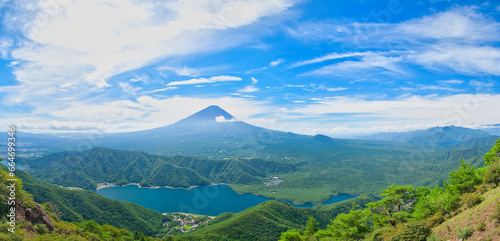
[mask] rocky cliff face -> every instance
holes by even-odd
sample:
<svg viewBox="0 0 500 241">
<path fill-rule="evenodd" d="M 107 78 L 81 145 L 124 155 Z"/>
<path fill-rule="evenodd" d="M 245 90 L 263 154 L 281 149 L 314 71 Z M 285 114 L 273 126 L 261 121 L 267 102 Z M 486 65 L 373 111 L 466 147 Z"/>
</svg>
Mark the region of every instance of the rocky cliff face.
<svg viewBox="0 0 500 241">
<path fill-rule="evenodd" d="M 29 208 L 24 208 L 21 203 L 18 202 L 16 205 L 16 221 L 26 221 L 29 223 L 23 228 L 28 232 L 32 232 L 37 233 L 34 227 L 35 224 L 45 224 L 50 232 L 54 230 L 54 225 L 50 217 L 44 210 L 41 206 L 37 204 L 33 209 Z"/>
</svg>

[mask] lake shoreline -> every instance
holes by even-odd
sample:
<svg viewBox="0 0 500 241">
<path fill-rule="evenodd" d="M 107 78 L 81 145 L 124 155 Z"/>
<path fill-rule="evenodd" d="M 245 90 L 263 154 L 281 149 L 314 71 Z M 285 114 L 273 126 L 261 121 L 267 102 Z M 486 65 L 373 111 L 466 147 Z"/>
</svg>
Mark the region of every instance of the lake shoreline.
<svg viewBox="0 0 500 241">
<path fill-rule="evenodd" d="M 352 196 L 350 199 L 360 195 L 343 194 L 339 194 L 330 196 L 329 198 L 324 201 L 320 203 L 302 203 L 298 204 L 291 200 L 283 200 L 258 194 L 247 192 L 241 193 L 232 188 L 229 184 L 225 183 L 213 183 L 209 185 L 205 185 L 201 186 L 199 185 L 191 186 L 187 188 L 178 187 L 164 186 L 160 186 L 144 187 L 137 183 L 131 183 L 122 185 L 118 185 L 113 183 L 106 183 L 98 186 L 95 191 L 110 187 L 123 187 L 132 185 L 142 189 L 158 189 L 162 188 L 175 189 L 190 190 L 194 188 L 201 187 L 205 187 L 221 185 L 225 185 L 227 186 L 236 193 L 240 195 L 244 195 L 246 194 L 258 196 L 264 198 L 271 200 L 288 203 L 295 207 L 302 208 L 311 208 L 315 205 L 327 205 L 329 204 L 324 204 L 333 198 L 337 196 L 345 195 Z M 310 207 L 299 207 L 305 205 L 313 205 Z"/>
<path fill-rule="evenodd" d="M 146 187 L 142 186 L 138 183 L 131 183 L 120 185 L 119 185 L 112 183 L 108 183 L 100 185 L 99 183 L 95 191 L 99 191 L 98 190 L 110 187 L 121 187 L 133 185 L 139 187 L 139 188 L 150 189 L 158 189 L 162 188 L 177 189 L 190 190 L 197 187 L 204 187 L 220 185 L 229 185 L 225 183 L 219 183 L 217 184 L 213 183 L 209 185 L 205 185 L 201 186 L 199 185 L 191 186 L 187 188 L 180 187 L 162 186 L 150 186 Z"/>
</svg>

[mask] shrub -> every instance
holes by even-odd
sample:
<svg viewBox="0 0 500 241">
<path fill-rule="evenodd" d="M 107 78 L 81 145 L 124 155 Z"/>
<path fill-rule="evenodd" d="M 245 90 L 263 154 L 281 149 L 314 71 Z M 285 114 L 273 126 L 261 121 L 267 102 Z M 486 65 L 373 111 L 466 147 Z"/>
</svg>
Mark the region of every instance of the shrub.
<svg viewBox="0 0 500 241">
<path fill-rule="evenodd" d="M 461 239 L 465 240 L 469 238 L 473 235 L 473 231 L 468 228 L 463 228 L 465 229 L 459 229 L 458 232 L 458 238 Z"/>
<path fill-rule="evenodd" d="M 465 193 L 460 197 L 461 201 L 460 204 L 465 207 L 468 208 L 472 207 L 482 202 L 483 201 L 483 197 L 479 194 L 475 193 Z"/>
<path fill-rule="evenodd" d="M 482 184 L 480 185 L 475 187 L 476 191 L 476 193 L 480 194 L 484 194 L 487 190 L 488 192 L 488 185 L 486 184 Z"/>
<path fill-rule="evenodd" d="M 494 214 L 493 213 L 492 217 L 495 222 L 500 224 L 500 203 L 497 203 Z"/>
<path fill-rule="evenodd" d="M 441 240 L 436 234 L 432 234 L 428 237 L 427 241 L 441 241 Z"/>
<path fill-rule="evenodd" d="M 479 231 L 484 231 L 486 227 L 485 223 L 482 221 L 478 223 L 476 227 L 476 230 Z"/>
<path fill-rule="evenodd" d="M 442 214 L 440 213 L 438 213 L 431 217 L 432 218 L 427 219 L 426 225 L 431 228 L 434 227 L 438 226 L 440 224 L 444 221 L 444 218 Z"/>
<path fill-rule="evenodd" d="M 485 184 L 491 183 L 497 185 L 500 183 L 500 161 L 496 161 L 496 162 L 490 165 L 487 170 L 484 177 L 484 180 L 483 180 Z"/>
<path fill-rule="evenodd" d="M 38 233 L 42 235 L 48 233 L 49 231 L 46 225 L 41 223 L 38 223 L 34 225 L 35 229 Z"/>
<path fill-rule="evenodd" d="M 405 224 L 390 240 L 393 241 L 404 241 L 408 240 L 417 241 L 426 241 L 431 232 L 431 230 L 426 224 L 424 221 L 413 221 L 415 222 L 410 222 Z"/>
</svg>

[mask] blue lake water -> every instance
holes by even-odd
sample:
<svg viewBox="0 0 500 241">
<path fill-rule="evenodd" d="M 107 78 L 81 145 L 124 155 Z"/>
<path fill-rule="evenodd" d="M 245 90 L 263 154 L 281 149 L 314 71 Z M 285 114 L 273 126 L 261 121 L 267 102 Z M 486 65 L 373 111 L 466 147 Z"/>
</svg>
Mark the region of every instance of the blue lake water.
<svg viewBox="0 0 500 241">
<path fill-rule="evenodd" d="M 96 191 L 98 193 L 109 198 L 125 201 L 132 202 L 142 206 L 162 213 L 181 212 L 214 216 L 227 212 L 235 213 L 269 200 L 271 199 L 251 194 L 239 194 L 226 185 L 219 185 L 199 187 L 193 188 L 189 190 L 182 189 L 160 188 L 157 189 L 143 188 L 133 185 L 103 188 Z M 322 204 L 328 204 L 346 200 L 355 197 L 350 195 L 337 195 Z M 289 203 L 296 207 L 313 207 L 315 204 L 295 205 L 290 202 Z"/>
<path fill-rule="evenodd" d="M 17 168 L 15 169 L 22 170 L 26 170 L 26 167 L 20 164 L 18 164 L 16 163 L 15 167 Z M 9 163 L 6 161 L 0 161 L 0 164 L 4 166 L 9 167 Z"/>
</svg>

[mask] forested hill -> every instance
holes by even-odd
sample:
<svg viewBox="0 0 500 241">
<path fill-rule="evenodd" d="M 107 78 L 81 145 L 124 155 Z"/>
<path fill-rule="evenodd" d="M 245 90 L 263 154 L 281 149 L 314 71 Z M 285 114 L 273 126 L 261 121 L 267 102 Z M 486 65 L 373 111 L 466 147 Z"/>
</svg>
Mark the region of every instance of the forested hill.
<svg viewBox="0 0 500 241">
<path fill-rule="evenodd" d="M 293 228 L 304 228 L 308 217 L 315 217 L 319 226 L 325 228 L 332 218 L 341 213 L 346 212 L 351 209 L 354 203 L 361 205 L 374 201 L 376 197 L 369 195 L 363 195 L 356 198 L 324 206 L 320 208 L 297 208 L 293 207 L 289 204 L 276 201 L 268 201 L 235 214 L 231 213 L 224 213 L 219 216 L 207 226 L 185 235 L 174 236 L 172 240 L 229 240 L 242 241 L 251 240 L 259 241 L 278 240 L 280 236 L 281 232 Z"/>
<path fill-rule="evenodd" d="M 281 235 L 281 241 L 336 240 L 370 240 L 393 241 L 413 240 L 417 241 L 436 240 L 500 240 L 500 138 L 490 151 L 484 155 L 485 162 L 483 167 L 477 168 L 462 159 L 460 167 L 450 172 L 448 180 L 444 182 L 444 187 L 436 186 L 432 188 L 427 186 L 420 187 L 392 185 L 381 192 L 382 199 L 376 202 L 366 204 L 366 209 L 354 208 L 348 213 L 344 213 L 337 216 L 326 229 L 321 229 L 311 218 L 305 230 L 291 229 Z"/>
<path fill-rule="evenodd" d="M 207 185 L 211 183 L 228 183 L 245 184 L 255 182 L 272 173 L 284 173 L 297 170 L 295 165 L 258 159 L 228 159 L 224 160 L 202 159 L 180 156 L 171 157 L 147 154 L 143 152 L 117 150 L 98 147 L 79 152 L 72 151 L 50 154 L 40 158 L 29 161 L 30 173 L 37 178 L 55 184 L 68 187 L 78 187 L 95 191 L 98 183 L 114 183 L 118 184 L 139 183 L 143 186 L 165 186 L 185 188 L 198 185 Z"/>
<path fill-rule="evenodd" d="M 162 228 L 162 224 L 167 218 L 160 213 L 132 203 L 110 199 L 91 191 L 81 190 L 71 190 L 55 186 L 38 180 L 23 171 L 16 170 L 17 176 L 22 180 L 24 189 L 33 196 L 34 201 L 41 203 L 51 202 L 54 207 L 54 211 L 60 214 L 60 219 L 64 221 L 73 222 L 84 222 L 91 219 L 100 224 L 107 224 L 132 231 L 136 230 L 148 235 L 152 235 L 158 232 Z"/>
</svg>

